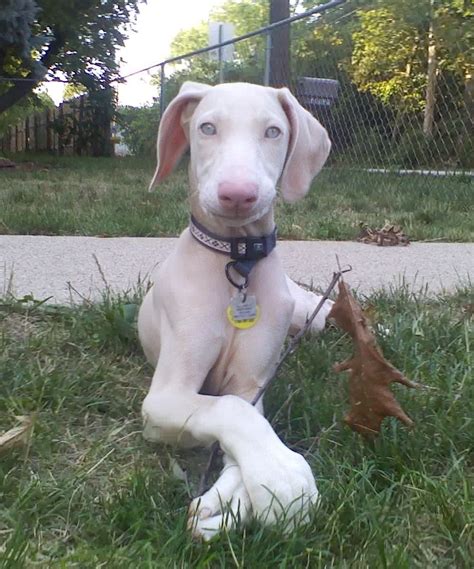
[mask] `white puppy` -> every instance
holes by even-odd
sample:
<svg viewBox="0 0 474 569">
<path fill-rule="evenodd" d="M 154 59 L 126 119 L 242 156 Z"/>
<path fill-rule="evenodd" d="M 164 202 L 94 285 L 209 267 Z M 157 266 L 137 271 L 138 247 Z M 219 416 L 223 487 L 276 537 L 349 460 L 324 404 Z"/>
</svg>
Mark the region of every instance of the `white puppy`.
<svg viewBox="0 0 474 569">
<path fill-rule="evenodd" d="M 317 501 L 317 490 L 312 472 L 304 458 L 286 447 L 263 416 L 261 403 L 257 409 L 249 404 L 259 387 L 272 375 L 287 333 L 300 329 L 320 298 L 300 288 L 285 275 L 275 248 L 273 206 L 279 181 L 283 198 L 292 202 L 303 197 L 328 156 L 331 144 L 324 128 L 313 116 L 303 109 L 289 91 L 241 83 L 210 86 L 187 82 L 163 113 L 158 136 L 158 165 L 152 184 L 167 177 L 190 145 L 190 203 L 193 222 L 181 235 L 174 251 L 155 274 L 155 283 L 145 298 L 139 314 L 139 336 L 148 359 L 155 367 L 151 388 L 143 404 L 144 436 L 151 440 L 188 445 L 209 445 L 218 440 L 225 454 L 225 468 L 213 487 L 190 505 L 190 526 L 194 535 L 210 539 L 218 530 L 255 515 L 268 525 L 285 516 L 287 528 L 307 520 L 310 506 Z M 330 307 L 328 302 L 313 323 L 313 331 L 322 330 Z"/>
</svg>

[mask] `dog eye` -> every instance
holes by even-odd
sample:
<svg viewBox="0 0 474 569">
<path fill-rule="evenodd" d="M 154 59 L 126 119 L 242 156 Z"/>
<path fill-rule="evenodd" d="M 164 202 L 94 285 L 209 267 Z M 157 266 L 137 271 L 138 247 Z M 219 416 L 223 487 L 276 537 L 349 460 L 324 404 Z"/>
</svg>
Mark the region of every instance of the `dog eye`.
<svg viewBox="0 0 474 569">
<path fill-rule="evenodd" d="M 211 123 L 207 122 L 200 125 L 200 129 L 202 133 L 209 136 L 217 134 L 216 133 L 216 127 Z"/>
<path fill-rule="evenodd" d="M 268 128 L 267 128 L 265 133 L 265 137 L 268 138 L 272 138 L 272 139 L 276 138 L 281 134 L 281 130 L 278 127 L 272 126 Z"/>
</svg>

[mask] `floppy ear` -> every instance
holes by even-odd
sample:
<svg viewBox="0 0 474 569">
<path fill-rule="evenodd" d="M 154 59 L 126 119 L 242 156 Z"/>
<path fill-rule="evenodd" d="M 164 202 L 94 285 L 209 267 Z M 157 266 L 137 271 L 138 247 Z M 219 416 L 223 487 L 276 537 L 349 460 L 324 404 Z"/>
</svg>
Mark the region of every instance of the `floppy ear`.
<svg viewBox="0 0 474 569">
<path fill-rule="evenodd" d="M 189 145 L 186 131 L 183 127 L 183 114 L 188 104 L 194 102 L 197 104 L 211 87 L 204 84 L 193 82 L 185 82 L 180 89 L 179 93 L 170 103 L 163 114 L 160 123 L 157 141 L 157 166 L 152 180 L 149 186 L 149 191 L 153 190 L 153 186 L 159 183 L 169 175 L 182 156 Z"/>
<path fill-rule="evenodd" d="M 313 179 L 322 168 L 330 152 L 331 143 L 326 130 L 312 115 L 301 106 L 287 88 L 278 89 L 278 97 L 289 121 L 291 130 L 289 146 L 285 166 L 280 181 L 282 195 L 285 201 L 293 202 L 305 196 Z"/>
</svg>

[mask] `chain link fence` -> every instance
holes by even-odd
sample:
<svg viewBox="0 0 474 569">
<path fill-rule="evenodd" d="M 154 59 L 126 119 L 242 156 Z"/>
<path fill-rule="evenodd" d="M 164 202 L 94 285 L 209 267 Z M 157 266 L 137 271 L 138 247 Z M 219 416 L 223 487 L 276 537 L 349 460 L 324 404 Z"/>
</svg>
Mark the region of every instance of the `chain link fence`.
<svg viewBox="0 0 474 569">
<path fill-rule="evenodd" d="M 359 178 L 361 185 L 369 176 L 372 183 L 384 184 L 386 180 L 418 177 L 418 182 L 429 186 L 442 176 L 459 176 L 468 182 L 474 175 L 474 80 L 472 73 L 472 51 L 462 44 L 439 42 L 435 53 L 431 25 L 423 37 L 405 24 L 393 20 L 398 16 L 384 9 L 370 10 L 354 7 L 357 3 L 336 1 L 317 8 L 317 12 L 285 24 L 290 36 L 288 58 L 275 39 L 281 26 L 264 28 L 250 37 L 220 44 L 214 49 L 177 57 L 162 63 L 156 81 L 160 89 L 160 102 L 162 109 L 176 94 L 183 81 L 191 80 L 209 83 L 243 81 L 289 87 L 301 103 L 327 128 L 333 143 L 329 167 L 364 173 L 367 177 Z M 222 50 L 233 44 L 233 57 L 231 61 L 223 61 Z M 281 60 L 272 56 L 272 49 L 284 54 Z M 367 29 L 372 35 L 371 44 L 367 39 Z"/>
</svg>

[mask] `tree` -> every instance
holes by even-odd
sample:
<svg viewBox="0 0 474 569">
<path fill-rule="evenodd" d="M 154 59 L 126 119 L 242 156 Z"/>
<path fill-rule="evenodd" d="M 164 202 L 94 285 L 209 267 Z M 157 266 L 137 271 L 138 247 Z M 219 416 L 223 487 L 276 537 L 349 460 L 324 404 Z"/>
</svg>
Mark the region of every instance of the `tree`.
<svg viewBox="0 0 474 569">
<path fill-rule="evenodd" d="M 357 86 L 361 89 L 371 93 L 387 105 L 393 105 L 405 111 L 421 110 L 424 103 L 423 87 L 425 83 L 424 48 L 424 17 L 417 24 L 406 17 L 400 1 L 397 6 L 393 1 L 390 7 L 373 8 L 362 12 L 359 17 L 360 27 L 353 35 L 352 76 Z M 424 6 L 419 6 L 419 14 Z"/>
<path fill-rule="evenodd" d="M 352 72 L 355 83 L 359 88 L 370 92 L 386 104 L 396 109 L 398 118 L 407 113 L 422 115 L 422 131 L 426 139 L 433 138 L 437 120 L 440 124 L 441 117 L 446 117 L 445 123 L 451 122 L 447 117 L 454 112 L 459 115 L 459 106 L 463 101 L 462 92 L 468 90 L 473 67 L 472 5 L 464 0 L 423 0 L 418 2 L 415 10 L 412 0 L 393 0 L 389 3 L 381 0 L 373 0 L 359 16 L 360 28 L 354 35 L 354 47 L 352 61 Z"/>
<path fill-rule="evenodd" d="M 289 25 L 279 27 L 271 32 L 270 72 L 270 85 L 277 87 L 286 86 L 289 84 L 290 74 L 290 30 Z M 270 0 L 270 23 L 274 23 L 286 19 L 290 17 L 290 4 L 289 0 Z"/>
<path fill-rule="evenodd" d="M 120 128 L 120 132 L 126 144 L 130 149 L 133 154 L 138 155 L 153 156 L 156 152 L 156 134 L 158 130 L 159 116 L 159 107 L 156 102 L 150 106 L 136 107 L 126 106 L 118 108 L 117 123 Z"/>
<path fill-rule="evenodd" d="M 426 90 L 423 130 L 424 136 L 429 138 L 433 137 L 434 118 L 436 98 L 436 91 L 437 57 L 436 48 L 435 27 L 434 0 L 431 0 L 431 5 L 429 23 L 427 57 Z"/>
<path fill-rule="evenodd" d="M 65 85 L 63 93 L 63 99 L 66 101 L 77 97 L 86 93 L 86 89 L 83 85 L 74 83 L 69 83 Z"/>
<path fill-rule="evenodd" d="M 66 77 L 71 83 L 84 85 L 88 89 L 96 89 L 107 84 L 118 67 L 116 48 L 124 44 L 126 26 L 135 16 L 139 0 L 4 0 L 0 9 L 0 74 L 11 80 L 0 82 L 0 113 L 32 93 L 34 88 L 46 77 Z"/>
</svg>

